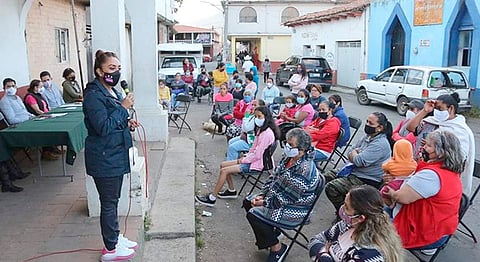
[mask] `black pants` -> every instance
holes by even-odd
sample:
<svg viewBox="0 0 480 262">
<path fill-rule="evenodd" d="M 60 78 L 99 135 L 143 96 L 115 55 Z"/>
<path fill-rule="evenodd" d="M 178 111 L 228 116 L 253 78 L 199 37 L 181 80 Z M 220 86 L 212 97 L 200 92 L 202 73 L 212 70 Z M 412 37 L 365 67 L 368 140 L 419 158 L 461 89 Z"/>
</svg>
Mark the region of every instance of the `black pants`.
<svg viewBox="0 0 480 262">
<path fill-rule="evenodd" d="M 280 242 L 277 238 L 277 235 L 273 226 L 269 225 L 256 217 L 256 216 L 249 212 L 248 211 L 246 217 L 252 228 L 254 232 L 256 239 L 256 244 L 259 250 L 264 249 L 275 245 Z"/>
<path fill-rule="evenodd" d="M 9 176 L 9 172 L 7 166 L 7 161 L 0 161 L 0 179 L 3 186 L 10 186 L 11 184 L 11 182 Z"/>
<path fill-rule="evenodd" d="M 95 184 L 99 195 L 101 207 L 100 218 L 101 231 L 104 244 L 107 250 L 114 250 L 118 241 L 118 236 L 120 232 L 119 228 L 118 217 L 118 204 L 120 196 L 122 185 L 123 179 L 123 175 L 115 177 L 108 177 L 102 178 L 94 177 Z"/>
<path fill-rule="evenodd" d="M 223 125 L 228 126 L 229 124 L 229 123 L 225 118 L 226 115 L 224 115 L 212 114 L 211 118 L 214 123 L 218 126 L 218 132 L 220 132 L 220 134 L 223 130 Z"/>
<path fill-rule="evenodd" d="M 270 72 L 263 72 L 264 80 L 264 82 L 265 84 L 268 79 L 270 74 Z"/>
</svg>

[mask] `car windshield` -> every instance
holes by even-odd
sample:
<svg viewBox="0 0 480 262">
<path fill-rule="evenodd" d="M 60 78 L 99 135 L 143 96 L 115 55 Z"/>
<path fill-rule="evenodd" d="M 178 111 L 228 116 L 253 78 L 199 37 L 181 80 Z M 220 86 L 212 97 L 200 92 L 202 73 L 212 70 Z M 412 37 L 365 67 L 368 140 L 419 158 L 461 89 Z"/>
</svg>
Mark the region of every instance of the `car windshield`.
<svg viewBox="0 0 480 262">
<path fill-rule="evenodd" d="M 185 58 L 186 57 L 165 57 L 163 61 L 161 67 L 162 68 L 182 68 L 183 66 L 183 62 Z M 192 66 L 195 68 L 197 67 L 195 59 L 191 58 L 189 58 L 189 62 L 194 65 Z"/>
<path fill-rule="evenodd" d="M 303 63 L 307 69 L 313 69 L 319 67 L 323 68 L 327 68 L 328 70 L 328 65 L 326 65 L 325 61 L 322 59 L 317 59 L 311 58 L 313 59 L 303 59 Z"/>
</svg>

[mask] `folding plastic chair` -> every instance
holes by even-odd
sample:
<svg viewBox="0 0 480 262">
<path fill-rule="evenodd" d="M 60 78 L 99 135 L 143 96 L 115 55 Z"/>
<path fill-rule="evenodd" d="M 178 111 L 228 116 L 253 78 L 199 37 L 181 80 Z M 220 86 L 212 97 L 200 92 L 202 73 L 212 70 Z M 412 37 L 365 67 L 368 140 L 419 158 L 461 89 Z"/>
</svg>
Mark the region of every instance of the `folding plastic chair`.
<svg viewBox="0 0 480 262">
<path fill-rule="evenodd" d="M 464 234 L 473 239 L 474 243 L 477 243 L 477 239 L 475 235 L 471 229 L 461 220 L 460 219 L 460 224 L 467 232 L 461 229 L 456 229 L 460 232 Z M 480 179 L 480 160 L 475 160 L 474 166 L 473 177 L 475 177 Z M 479 183 L 474 191 L 474 192 L 471 197 L 469 202 L 469 206 L 471 206 L 478 193 L 480 189 L 480 183 Z"/>
<path fill-rule="evenodd" d="M 316 163 L 317 168 L 323 173 L 328 165 L 332 160 L 334 155 L 334 151 L 338 149 L 338 143 L 342 138 L 345 133 L 344 129 L 342 128 L 340 128 L 336 143 L 334 150 L 330 155 L 327 160 Z M 322 166 L 323 163 L 323 168 Z"/>
<path fill-rule="evenodd" d="M 180 104 L 175 111 L 169 110 L 168 115 L 168 121 L 169 127 L 176 127 L 179 131 L 179 135 L 181 132 L 185 125 L 190 131 L 192 130 L 190 126 L 186 120 L 188 113 L 191 101 L 191 97 L 188 95 L 177 95 L 176 99 Z M 175 126 L 171 126 L 170 124 L 171 120 L 173 122 Z M 180 118 L 181 124 L 177 123 L 178 118 L 179 120 Z"/>
<path fill-rule="evenodd" d="M 421 262 L 433 262 L 437 258 L 440 253 L 447 245 L 449 241 L 453 235 L 449 235 L 447 239 L 443 245 L 437 248 L 435 252 L 432 256 L 428 258 L 428 256 L 424 254 L 421 253 L 421 250 L 417 249 L 408 249 L 408 251 L 412 254 Z M 468 196 L 464 194 L 462 194 L 462 196 L 459 209 L 459 220 L 460 222 L 468 209 L 470 205 L 470 201 Z"/>
<path fill-rule="evenodd" d="M 278 96 L 280 97 L 275 97 L 271 106 L 272 113 L 274 117 L 278 116 L 280 113 L 281 107 L 284 103 L 285 105 L 285 98 L 282 96 Z"/>
<path fill-rule="evenodd" d="M 337 148 L 332 153 L 338 156 L 338 158 L 333 168 L 336 168 L 341 160 L 345 163 L 349 160 L 348 159 L 345 155 L 345 154 L 351 145 L 354 139 L 362 124 L 362 121 L 358 118 L 352 117 L 348 117 L 350 124 L 350 128 L 353 129 L 353 133 L 352 131 L 351 134 L 350 138 L 347 143 L 341 151 L 339 150 L 341 149 Z"/>
<path fill-rule="evenodd" d="M 289 227 L 285 226 L 275 228 L 278 230 L 287 238 L 291 241 L 286 251 L 283 262 L 288 255 L 291 249 L 295 243 L 299 245 L 308 251 L 309 238 L 302 232 L 303 227 L 306 225 L 310 218 L 310 216 L 325 186 L 325 179 L 323 175 L 317 170 L 319 173 L 319 180 L 315 191 L 316 193 L 315 198 L 306 215 L 300 224 L 294 227 Z M 298 236 L 302 236 L 303 240 L 297 240 Z M 292 235 L 287 232 L 290 231 L 296 232 Z"/>
<path fill-rule="evenodd" d="M 251 194 L 255 188 L 261 189 L 261 185 L 263 185 L 263 183 L 260 179 L 262 175 L 266 173 L 266 174 L 270 175 L 271 170 L 274 168 L 272 158 L 275 151 L 277 147 L 277 141 L 276 141 L 268 147 L 266 149 L 263 154 L 263 162 L 264 166 L 262 171 L 253 171 L 247 174 L 243 177 L 245 180 L 242 185 L 241 189 L 239 190 L 238 195 L 240 195 L 247 183 L 251 184 L 252 188 L 251 189 L 247 195 Z"/>
</svg>

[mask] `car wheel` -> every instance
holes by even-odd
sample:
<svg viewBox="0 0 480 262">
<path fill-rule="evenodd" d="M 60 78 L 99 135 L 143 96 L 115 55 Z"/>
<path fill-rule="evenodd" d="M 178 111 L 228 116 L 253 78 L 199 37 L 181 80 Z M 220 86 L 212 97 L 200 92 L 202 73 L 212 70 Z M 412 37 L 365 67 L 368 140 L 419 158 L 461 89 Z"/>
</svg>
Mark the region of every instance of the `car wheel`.
<svg viewBox="0 0 480 262">
<path fill-rule="evenodd" d="M 403 97 L 398 98 L 397 103 L 397 111 L 400 115 L 404 116 L 406 113 L 408 109 L 408 106 L 405 104 L 409 102 L 407 98 L 402 96 Z"/>
<path fill-rule="evenodd" d="M 359 89 L 357 93 L 357 100 L 359 104 L 363 105 L 367 105 L 371 103 L 371 101 L 372 100 L 368 99 L 367 93 L 365 89 Z"/>
</svg>

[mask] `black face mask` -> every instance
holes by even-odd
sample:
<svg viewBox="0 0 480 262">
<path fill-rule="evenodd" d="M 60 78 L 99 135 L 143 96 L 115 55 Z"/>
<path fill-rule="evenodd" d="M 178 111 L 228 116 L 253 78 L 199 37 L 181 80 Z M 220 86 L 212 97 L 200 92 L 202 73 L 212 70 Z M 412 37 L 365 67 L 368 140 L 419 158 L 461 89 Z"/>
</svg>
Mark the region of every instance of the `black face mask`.
<svg viewBox="0 0 480 262">
<path fill-rule="evenodd" d="M 318 113 L 318 117 L 320 117 L 322 119 L 327 119 L 328 115 L 328 113 L 326 112 L 320 112 Z"/>
<path fill-rule="evenodd" d="M 110 74 L 106 73 L 103 75 L 103 79 L 109 86 L 113 87 L 117 85 L 120 79 L 121 75 L 120 71 L 118 70 Z"/>
<path fill-rule="evenodd" d="M 370 125 L 365 125 L 364 130 L 364 132 L 368 135 L 370 135 L 376 133 L 376 127 L 368 126 Z"/>
<path fill-rule="evenodd" d="M 429 155 L 431 154 L 429 153 L 424 149 L 423 149 L 421 153 L 422 154 L 422 158 L 424 162 L 428 162 L 430 159 Z"/>
</svg>

